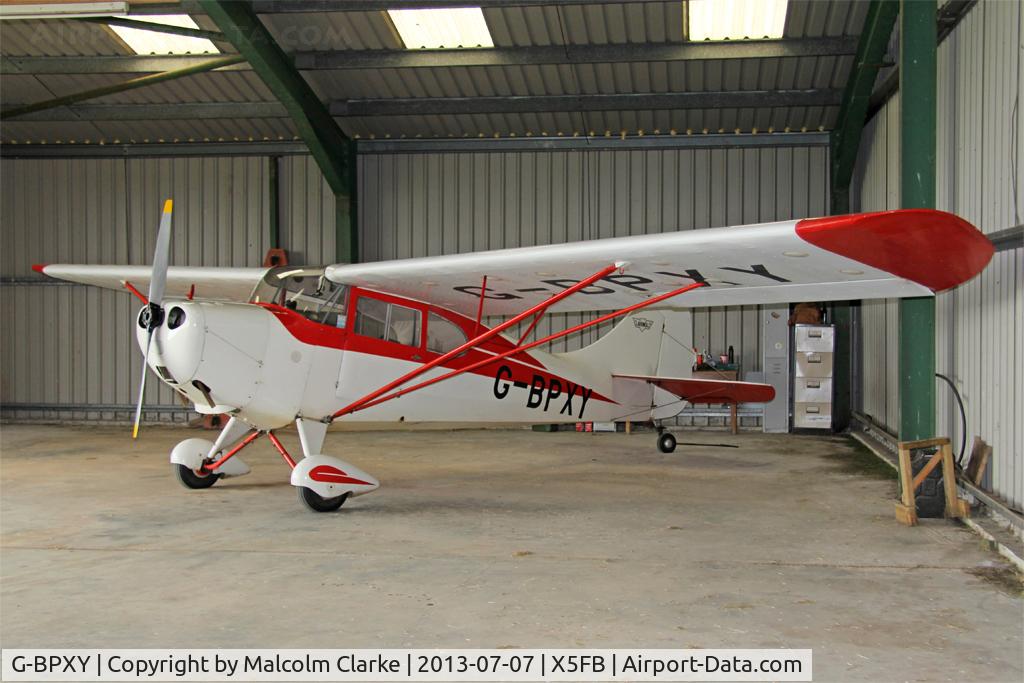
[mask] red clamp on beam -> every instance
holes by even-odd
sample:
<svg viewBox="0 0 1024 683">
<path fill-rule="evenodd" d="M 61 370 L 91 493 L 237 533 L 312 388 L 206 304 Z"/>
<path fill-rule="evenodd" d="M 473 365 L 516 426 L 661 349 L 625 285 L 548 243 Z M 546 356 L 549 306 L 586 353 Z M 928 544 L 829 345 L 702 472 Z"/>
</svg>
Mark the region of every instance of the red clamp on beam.
<svg viewBox="0 0 1024 683">
<path fill-rule="evenodd" d="M 263 263 L 264 267 L 288 266 L 287 250 L 276 248 L 272 248 L 267 250 Z"/>
</svg>

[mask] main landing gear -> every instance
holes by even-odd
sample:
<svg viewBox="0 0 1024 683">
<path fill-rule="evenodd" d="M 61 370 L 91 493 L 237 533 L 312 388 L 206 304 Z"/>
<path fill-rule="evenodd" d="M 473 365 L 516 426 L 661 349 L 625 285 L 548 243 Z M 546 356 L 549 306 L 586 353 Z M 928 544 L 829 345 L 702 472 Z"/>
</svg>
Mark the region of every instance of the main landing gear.
<svg viewBox="0 0 1024 683">
<path fill-rule="evenodd" d="M 677 443 L 674 435 L 669 432 L 662 432 L 657 439 L 657 447 L 660 452 L 666 454 L 674 452 Z"/>
<path fill-rule="evenodd" d="M 205 489 L 211 487 L 219 480 L 222 475 L 213 473 L 203 474 L 192 469 L 185 465 L 181 464 L 171 463 L 176 477 L 183 486 L 190 489 Z"/>
<path fill-rule="evenodd" d="M 310 488 L 302 486 L 298 486 L 297 489 L 300 502 L 308 509 L 315 512 L 332 512 L 339 509 L 347 500 L 351 495 L 350 491 L 338 496 L 328 498 L 322 497 Z"/>
<path fill-rule="evenodd" d="M 351 497 L 371 492 L 379 487 L 379 482 L 370 475 L 339 459 L 319 453 L 325 439 L 327 424 L 319 422 L 310 422 L 300 418 L 296 420 L 304 457 L 296 463 L 272 430 L 255 429 L 233 417 L 224 428 L 215 443 L 202 439 L 185 439 L 172 450 L 170 458 L 175 474 L 181 484 L 190 489 L 207 489 L 222 478 L 247 474 L 251 470 L 236 454 L 261 436 L 266 436 L 291 469 L 290 483 L 297 488 L 299 499 L 306 508 L 315 512 L 330 512 L 338 510 Z"/>
<path fill-rule="evenodd" d="M 666 430 L 660 423 L 656 423 L 657 435 L 657 448 L 659 452 L 667 454 L 674 452 L 677 442 L 675 436 Z"/>
</svg>

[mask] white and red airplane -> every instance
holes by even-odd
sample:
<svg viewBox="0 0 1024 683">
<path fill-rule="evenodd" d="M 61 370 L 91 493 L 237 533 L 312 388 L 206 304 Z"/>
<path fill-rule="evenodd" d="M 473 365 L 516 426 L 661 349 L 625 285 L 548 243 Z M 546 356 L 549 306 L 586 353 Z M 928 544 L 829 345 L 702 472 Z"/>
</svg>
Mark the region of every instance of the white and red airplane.
<svg viewBox="0 0 1024 683">
<path fill-rule="evenodd" d="M 956 215 L 930 210 L 906 210 L 667 233 L 454 255 L 323 267 L 232 268 L 168 267 L 172 203 L 168 199 L 161 218 L 153 266 L 35 265 L 36 271 L 60 279 L 132 292 L 144 302 L 135 329 L 148 366 L 201 413 L 228 413 L 232 416 L 215 442 L 191 437 L 179 443 L 169 456 L 180 481 L 189 488 L 207 488 L 222 477 L 239 476 L 250 471 L 236 454 L 264 434 L 292 468 L 291 481 L 309 509 L 335 511 L 350 497 L 376 490 L 380 482 L 357 467 L 322 452 L 327 429 L 333 420 L 549 423 L 634 419 L 659 421 L 678 413 L 684 402 L 764 402 L 775 396 L 770 385 L 688 378 L 690 359 L 679 343 L 672 308 L 922 296 L 957 286 L 981 272 L 994 252 L 988 238 Z M 593 320 L 528 343 L 524 341 L 546 312 L 612 311 Z M 622 316 L 622 321 L 597 342 L 578 351 L 556 354 L 540 350 L 545 343 Z M 273 432 L 295 421 L 304 455 L 297 463 Z M 659 428 L 658 449 L 671 453 L 675 437 Z M 144 365 L 133 436 L 137 435 L 147 369 Z M 501 333 L 528 320 L 528 330 L 517 340 Z M 482 316 L 510 316 L 492 329 L 481 325 Z"/>
</svg>

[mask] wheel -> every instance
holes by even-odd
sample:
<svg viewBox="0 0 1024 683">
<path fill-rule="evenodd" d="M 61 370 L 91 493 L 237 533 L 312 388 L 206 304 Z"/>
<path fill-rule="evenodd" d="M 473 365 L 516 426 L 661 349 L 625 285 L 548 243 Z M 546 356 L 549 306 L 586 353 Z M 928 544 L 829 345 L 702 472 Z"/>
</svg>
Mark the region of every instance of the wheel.
<svg viewBox="0 0 1024 683">
<path fill-rule="evenodd" d="M 658 450 L 663 453 L 671 453 L 675 450 L 676 444 L 676 439 L 672 433 L 664 432 L 658 436 L 657 443 Z"/>
<path fill-rule="evenodd" d="M 180 464 L 174 464 L 173 468 L 178 481 L 187 488 L 192 489 L 205 489 L 213 486 L 220 477 L 218 474 L 199 475 L 187 466 Z"/>
<path fill-rule="evenodd" d="M 298 487 L 298 493 L 300 501 L 310 510 L 316 512 L 331 512 L 340 508 L 346 501 L 351 494 L 347 492 L 339 496 L 330 498 L 324 498 L 308 487 Z"/>
</svg>

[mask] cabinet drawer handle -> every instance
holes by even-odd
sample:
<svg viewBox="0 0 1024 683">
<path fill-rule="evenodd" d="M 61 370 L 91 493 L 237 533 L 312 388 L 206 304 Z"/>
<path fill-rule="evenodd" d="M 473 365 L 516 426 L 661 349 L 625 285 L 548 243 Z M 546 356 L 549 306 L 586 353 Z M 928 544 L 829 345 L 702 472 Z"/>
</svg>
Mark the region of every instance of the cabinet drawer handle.
<svg viewBox="0 0 1024 683">
<path fill-rule="evenodd" d="M 822 336 L 822 331 L 820 330 L 810 330 L 808 336 L 811 338 L 821 338 Z"/>
<path fill-rule="evenodd" d="M 820 382 L 815 381 L 811 382 L 809 381 L 807 385 L 809 389 L 810 388 L 816 389 L 820 388 Z"/>
<path fill-rule="evenodd" d="M 816 355 L 809 355 L 807 358 L 807 362 L 810 363 L 820 363 L 822 362 L 821 357 L 822 356 Z"/>
<path fill-rule="evenodd" d="M 818 414 L 821 410 L 817 407 L 807 407 L 806 412 L 809 414 Z"/>
</svg>

